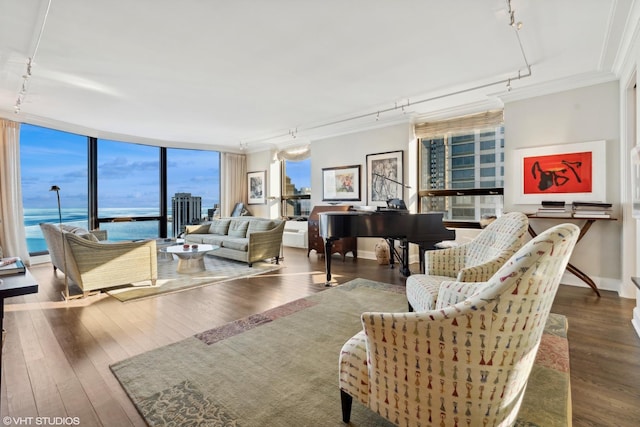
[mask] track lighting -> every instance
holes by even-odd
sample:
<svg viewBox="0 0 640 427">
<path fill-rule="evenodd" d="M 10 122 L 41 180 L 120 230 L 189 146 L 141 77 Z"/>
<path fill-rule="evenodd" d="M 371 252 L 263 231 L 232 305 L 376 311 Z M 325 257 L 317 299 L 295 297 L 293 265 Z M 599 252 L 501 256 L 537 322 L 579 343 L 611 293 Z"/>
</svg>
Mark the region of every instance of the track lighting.
<svg viewBox="0 0 640 427">
<path fill-rule="evenodd" d="M 511 0 L 507 0 L 508 12 L 510 19 L 509 25 L 514 28 L 514 29 L 519 30 L 522 28 L 523 24 L 521 21 L 516 21 L 515 16 L 515 11 L 512 7 Z"/>
<path fill-rule="evenodd" d="M 32 69 L 34 62 L 42 37 L 48 16 L 51 5 L 52 0 L 48 0 L 47 6 L 42 22 L 33 53 L 27 60 L 26 68 L 26 72 L 22 76 L 23 81 L 15 104 L 14 109 L 15 114 L 19 114 L 23 103 L 28 91 L 28 82 L 32 75 Z"/>
<path fill-rule="evenodd" d="M 409 99 L 403 99 L 399 101 L 395 101 L 393 106 L 371 112 L 367 112 L 353 116 L 310 126 L 302 129 L 305 133 L 321 128 L 343 124 L 352 121 L 368 118 L 374 116 L 376 121 L 380 121 L 380 113 L 396 112 L 400 109 L 403 114 L 409 114 L 408 107 L 430 102 L 470 92 L 500 84 L 506 84 L 507 92 L 512 90 L 512 81 L 519 80 L 532 76 L 532 71 L 520 38 L 519 31 L 523 26 L 522 22 L 516 20 L 515 12 L 512 6 L 512 0 L 506 0 L 509 19 L 509 25 L 516 30 L 514 32 L 526 70 L 523 74 L 521 69 L 517 69 L 517 74 L 510 77 L 502 77 L 490 82 L 464 88 L 439 95 L 427 97 L 412 101 Z M 290 130 L 286 133 L 259 139 L 251 140 L 255 142 L 260 142 L 289 136 L 295 139 L 297 135 L 298 127 L 294 131 Z"/>
</svg>

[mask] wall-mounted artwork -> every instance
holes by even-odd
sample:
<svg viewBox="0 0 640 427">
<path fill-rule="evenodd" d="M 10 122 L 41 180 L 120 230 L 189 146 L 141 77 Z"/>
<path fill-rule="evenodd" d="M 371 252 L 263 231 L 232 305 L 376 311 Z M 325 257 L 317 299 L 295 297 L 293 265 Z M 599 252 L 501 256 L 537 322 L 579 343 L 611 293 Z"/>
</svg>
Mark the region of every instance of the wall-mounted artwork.
<svg viewBox="0 0 640 427">
<path fill-rule="evenodd" d="M 367 164 L 367 204 L 374 206 L 386 206 L 386 201 L 390 199 L 404 199 L 403 170 L 403 151 L 393 151 L 384 153 L 370 154 L 366 156 Z"/>
<path fill-rule="evenodd" d="M 248 186 L 248 199 L 247 203 L 250 205 L 261 204 L 266 204 L 266 171 L 257 171 L 255 172 L 248 172 L 247 176 Z"/>
<path fill-rule="evenodd" d="M 537 204 L 544 200 L 570 202 L 577 201 L 606 201 L 606 149 L 605 141 L 595 141 L 582 143 L 563 144 L 515 150 L 515 169 L 514 202 L 520 204 Z"/>
<path fill-rule="evenodd" d="M 327 168 L 322 168 L 323 188 L 323 201 L 358 201 L 361 199 L 360 192 L 360 165 Z"/>
</svg>

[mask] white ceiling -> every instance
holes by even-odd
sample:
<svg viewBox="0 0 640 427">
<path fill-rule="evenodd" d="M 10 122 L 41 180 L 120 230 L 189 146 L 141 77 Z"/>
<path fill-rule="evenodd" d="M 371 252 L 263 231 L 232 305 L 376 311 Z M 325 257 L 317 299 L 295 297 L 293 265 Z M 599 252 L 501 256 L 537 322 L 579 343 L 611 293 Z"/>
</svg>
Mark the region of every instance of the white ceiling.
<svg viewBox="0 0 640 427">
<path fill-rule="evenodd" d="M 243 142 L 251 150 L 280 147 L 378 125 L 405 121 L 471 104 L 479 109 L 500 104 L 500 96 L 507 93 L 506 81 L 511 77 L 512 95 L 532 96 L 545 88 L 570 86 L 615 79 L 620 60 L 618 52 L 625 33 L 638 23 L 629 21 L 634 0 L 512 0 L 516 20 L 524 23 L 518 34 L 510 25 L 507 0 L 238 0 L 232 1 L 210 0 L 52 0 L 47 13 L 48 0 L 0 0 L 0 117 L 101 137 L 174 146 L 238 150 Z M 30 57 L 35 58 L 19 114 L 13 113 Z"/>
</svg>

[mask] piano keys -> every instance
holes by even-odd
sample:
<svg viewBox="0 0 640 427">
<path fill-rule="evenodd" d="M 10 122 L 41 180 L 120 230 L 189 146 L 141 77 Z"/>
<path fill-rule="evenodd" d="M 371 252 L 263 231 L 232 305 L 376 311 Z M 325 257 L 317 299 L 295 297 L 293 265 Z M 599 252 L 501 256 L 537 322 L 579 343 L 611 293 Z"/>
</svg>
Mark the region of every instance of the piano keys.
<svg viewBox="0 0 640 427">
<path fill-rule="evenodd" d="M 408 265 L 408 243 L 418 244 L 420 248 L 421 267 L 422 267 L 424 251 L 434 249 L 435 244 L 444 240 L 455 240 L 455 231 L 445 228 L 443 221 L 443 213 L 439 212 L 414 214 L 403 210 L 388 210 L 375 212 L 357 211 L 335 212 L 323 212 L 319 214 L 319 221 L 320 235 L 325 241 L 325 254 L 331 254 L 331 246 L 334 240 L 344 237 L 376 237 L 385 238 L 389 243 L 391 251 L 391 267 L 394 267 L 394 258 L 398 258 L 401 268 L 401 272 L 405 277 L 411 274 Z M 325 256 L 327 284 L 331 281 L 331 256 Z M 396 250 L 394 240 L 400 240 L 401 253 Z"/>
</svg>

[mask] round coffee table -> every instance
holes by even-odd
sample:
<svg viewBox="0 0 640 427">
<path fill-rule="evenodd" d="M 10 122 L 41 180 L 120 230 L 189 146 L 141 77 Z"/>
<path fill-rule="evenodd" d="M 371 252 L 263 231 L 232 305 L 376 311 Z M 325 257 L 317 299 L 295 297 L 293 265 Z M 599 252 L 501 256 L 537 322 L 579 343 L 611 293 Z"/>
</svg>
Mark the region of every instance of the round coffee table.
<svg viewBox="0 0 640 427">
<path fill-rule="evenodd" d="M 220 248 L 216 245 L 204 244 L 199 244 L 194 248 L 191 244 L 187 249 L 182 245 L 175 245 L 160 249 L 161 252 L 166 253 L 173 254 L 178 257 L 178 264 L 176 270 L 179 273 L 195 273 L 205 271 L 204 256 L 209 252 Z"/>
</svg>

